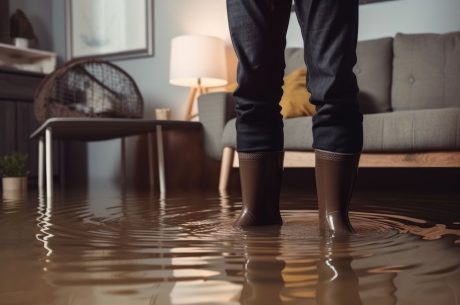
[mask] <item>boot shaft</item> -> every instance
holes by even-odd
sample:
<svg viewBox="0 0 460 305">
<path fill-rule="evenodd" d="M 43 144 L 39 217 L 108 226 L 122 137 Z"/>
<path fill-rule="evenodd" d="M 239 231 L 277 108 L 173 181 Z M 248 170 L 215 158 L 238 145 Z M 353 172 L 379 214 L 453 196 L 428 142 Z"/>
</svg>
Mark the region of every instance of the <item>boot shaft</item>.
<svg viewBox="0 0 460 305">
<path fill-rule="evenodd" d="M 320 223 L 320 230 L 336 231 L 340 228 L 347 228 L 352 231 L 351 225 L 348 218 L 348 211 L 352 193 L 356 179 L 360 155 L 359 153 L 353 154 L 347 154 L 315 150 L 315 169 L 318 204 Z"/>
<path fill-rule="evenodd" d="M 236 221 L 235 226 L 242 227 L 252 225 L 259 225 L 280 224 L 281 222 L 279 202 L 283 172 L 284 151 L 276 151 L 274 152 L 238 152 L 240 170 L 240 177 L 243 206 L 243 210 L 240 218 Z"/>
</svg>

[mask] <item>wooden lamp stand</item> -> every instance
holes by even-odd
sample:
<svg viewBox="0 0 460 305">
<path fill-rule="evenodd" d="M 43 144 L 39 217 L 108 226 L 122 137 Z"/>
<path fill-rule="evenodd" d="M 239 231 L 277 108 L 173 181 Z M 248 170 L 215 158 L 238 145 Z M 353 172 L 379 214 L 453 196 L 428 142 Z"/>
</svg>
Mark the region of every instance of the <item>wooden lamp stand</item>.
<svg viewBox="0 0 460 305">
<path fill-rule="evenodd" d="M 194 104 L 196 103 L 199 96 L 207 92 L 207 90 L 205 87 L 201 86 L 201 80 L 202 79 L 198 78 L 197 85 L 196 87 L 191 87 L 190 90 L 188 98 L 187 109 L 185 120 L 190 121 L 197 116 L 198 116 L 198 113 L 196 113 L 192 114 Z"/>
</svg>

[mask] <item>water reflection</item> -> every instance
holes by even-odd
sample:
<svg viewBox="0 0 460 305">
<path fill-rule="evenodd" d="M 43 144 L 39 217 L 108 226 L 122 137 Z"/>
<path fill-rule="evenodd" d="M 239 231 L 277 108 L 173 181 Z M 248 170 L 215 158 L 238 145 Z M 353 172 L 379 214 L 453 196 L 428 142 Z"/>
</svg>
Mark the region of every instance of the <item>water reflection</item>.
<svg viewBox="0 0 460 305">
<path fill-rule="evenodd" d="M 107 190 L 97 193 L 60 194 L 49 199 L 29 195 L 25 198 L 3 198 L 0 207 L 0 269 L 4 275 L 0 279 L 0 304 L 259 304 L 386 304 L 458 304 L 460 287 L 460 249 L 457 242 L 460 235 L 459 206 L 455 201 L 430 202 L 401 200 L 392 203 L 362 200 L 355 203 L 351 218 L 359 234 L 346 239 L 326 238 L 319 235 L 314 201 L 295 195 L 283 196 L 283 215 L 286 224 L 281 228 L 271 227 L 242 231 L 233 229 L 231 225 L 241 206 L 240 198 L 225 194 L 190 194 L 174 197 L 158 197 L 153 194 L 139 195 Z"/>
<path fill-rule="evenodd" d="M 347 305 L 349 304 L 362 305 L 363 303 L 359 294 L 359 279 L 352 267 L 353 256 L 350 253 L 350 238 L 346 237 L 323 236 L 321 240 L 320 253 L 317 270 L 318 270 L 318 282 L 316 296 L 317 304 L 324 305 Z"/>
<path fill-rule="evenodd" d="M 39 232 L 35 235 L 36 239 L 42 243 L 44 248 L 46 252 L 46 256 L 51 256 L 52 252 L 53 252 L 49 244 L 50 239 L 54 236 L 50 233 L 51 229 L 52 205 L 52 198 L 48 196 L 48 202 L 42 194 L 39 194 L 38 200 L 37 213 L 38 217 L 36 218 L 38 229 L 39 227 Z M 44 270 L 48 269 L 44 266 Z"/>
<path fill-rule="evenodd" d="M 242 233 L 242 241 L 244 252 L 243 277 L 244 281 L 243 286 L 239 300 L 241 304 L 246 304 L 250 305 L 257 304 L 274 304 L 272 305 L 284 304 L 280 294 L 284 287 L 284 281 L 282 273 L 285 266 L 285 261 L 281 258 L 282 250 L 282 246 L 280 238 L 280 228 L 274 227 L 268 227 L 264 228 L 254 229 Z"/>
</svg>

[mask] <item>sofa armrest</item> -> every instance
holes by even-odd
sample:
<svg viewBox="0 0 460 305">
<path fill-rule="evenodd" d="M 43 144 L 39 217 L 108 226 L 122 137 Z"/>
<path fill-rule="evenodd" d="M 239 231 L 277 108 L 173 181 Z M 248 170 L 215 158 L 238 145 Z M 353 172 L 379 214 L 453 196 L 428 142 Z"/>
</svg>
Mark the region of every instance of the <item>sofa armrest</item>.
<svg viewBox="0 0 460 305">
<path fill-rule="evenodd" d="M 222 142 L 222 137 L 225 125 L 231 119 L 235 117 L 233 98 L 231 93 L 221 92 L 216 92 L 214 93 L 209 93 L 201 95 L 198 99 L 198 108 L 200 121 L 203 125 L 205 140 L 205 150 L 208 156 L 216 160 L 221 160 L 223 147 Z"/>
</svg>

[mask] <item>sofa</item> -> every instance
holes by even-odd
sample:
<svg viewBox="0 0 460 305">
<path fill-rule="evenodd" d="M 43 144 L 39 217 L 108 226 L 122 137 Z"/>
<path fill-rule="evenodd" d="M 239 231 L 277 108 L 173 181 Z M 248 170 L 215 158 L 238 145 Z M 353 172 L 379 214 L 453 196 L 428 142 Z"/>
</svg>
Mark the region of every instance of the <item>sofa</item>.
<svg viewBox="0 0 460 305">
<path fill-rule="evenodd" d="M 354 68 L 360 90 L 359 101 L 364 117 L 364 147 L 359 167 L 460 167 L 460 31 L 442 34 L 398 34 L 394 37 L 383 38 L 358 42 L 357 51 L 357 63 Z M 205 150 L 209 157 L 222 161 L 219 185 L 219 190 L 225 190 L 228 184 L 231 168 L 238 167 L 238 160 L 235 156 L 236 137 L 234 103 L 231 93 L 215 92 L 200 96 L 198 102 L 199 116 L 204 128 L 205 138 Z M 284 119 L 285 153 L 285 167 L 314 167 L 314 154 L 312 148 L 312 117 L 305 116 Z M 305 66 L 302 48 L 287 48 L 285 52 L 286 65 L 285 74 Z"/>
</svg>

